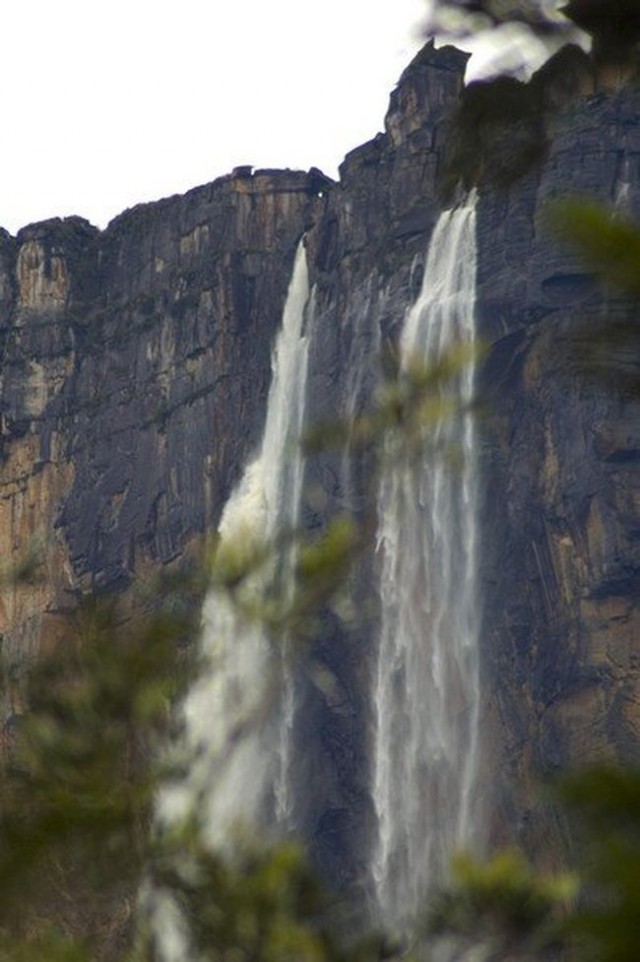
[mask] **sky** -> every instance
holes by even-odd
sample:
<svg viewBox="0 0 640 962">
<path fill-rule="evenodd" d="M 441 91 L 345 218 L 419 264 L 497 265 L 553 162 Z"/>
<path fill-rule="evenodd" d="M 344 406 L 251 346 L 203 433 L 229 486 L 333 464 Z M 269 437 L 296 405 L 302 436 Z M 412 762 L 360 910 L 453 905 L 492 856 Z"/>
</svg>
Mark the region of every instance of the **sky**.
<svg viewBox="0 0 640 962">
<path fill-rule="evenodd" d="M 7 0 L 3 5 L 0 48 L 3 82 L 0 163 L 0 225 L 14 234 L 25 224 L 55 216 L 82 215 L 101 228 L 120 211 L 137 203 L 188 190 L 244 164 L 259 167 L 320 168 L 334 177 L 344 154 L 381 131 L 389 96 L 401 73 L 423 41 L 417 28 L 425 0 L 323 0 L 314 4 L 291 0 Z"/>
</svg>

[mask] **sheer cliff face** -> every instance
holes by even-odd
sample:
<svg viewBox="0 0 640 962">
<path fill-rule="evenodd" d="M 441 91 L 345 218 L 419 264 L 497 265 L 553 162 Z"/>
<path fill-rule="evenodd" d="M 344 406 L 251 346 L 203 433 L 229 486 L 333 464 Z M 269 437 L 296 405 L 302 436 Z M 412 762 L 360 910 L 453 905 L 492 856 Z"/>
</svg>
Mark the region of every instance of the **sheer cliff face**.
<svg viewBox="0 0 640 962">
<path fill-rule="evenodd" d="M 178 560 L 209 532 L 248 452 L 259 438 L 270 371 L 271 340 L 279 322 L 295 246 L 310 219 L 316 192 L 312 178 L 304 174 L 239 172 L 186 195 L 128 211 L 101 233 L 78 218 L 48 222 L 24 229 L 15 240 L 0 234 L 0 317 L 2 344 L 2 487 L 0 531 L 2 557 L 22 560 L 31 550 L 45 565 L 46 577 L 40 585 L 4 593 L 0 617 L 4 656 L 12 671 L 54 633 L 79 590 L 120 590 L 157 568 Z"/>
<path fill-rule="evenodd" d="M 571 194 L 589 194 L 615 205 L 621 213 L 637 218 L 640 206 L 638 92 L 629 90 L 577 100 L 555 118 L 547 163 L 506 191 L 484 196 L 479 225 L 481 321 L 490 350 L 483 380 L 490 407 L 486 423 L 486 515 L 484 526 L 487 538 L 485 660 L 494 720 L 504 753 L 496 772 L 497 797 L 506 803 L 504 823 L 535 850 L 549 853 L 549 822 L 542 802 L 535 802 L 535 782 L 541 774 L 555 776 L 569 765 L 614 758 L 638 761 L 640 682 L 637 641 L 640 624 L 640 496 L 637 370 L 638 343 L 631 337 L 604 348 L 601 357 L 585 366 L 586 347 L 603 324 L 635 318 L 634 308 L 614 292 L 601 289 L 549 230 L 547 214 L 552 201 Z"/>
<path fill-rule="evenodd" d="M 5 663 L 18 666 L 59 630 L 61 616 L 79 591 L 101 588 L 127 589 L 148 572 L 178 561 L 209 533 L 263 425 L 272 338 L 280 319 L 296 243 L 305 229 L 317 299 L 310 360 L 310 419 L 355 413 L 368 403 L 380 374 L 378 359 L 396 341 L 405 310 L 418 293 L 428 240 L 440 208 L 437 191 L 450 115 L 461 90 L 464 56 L 426 48 L 406 71 L 392 97 L 385 132 L 347 157 L 336 186 L 311 173 L 241 172 L 185 195 L 129 211 L 100 233 L 76 218 L 27 227 L 15 240 L 0 231 L 0 334 L 3 349 L 0 533 L 2 557 L 20 559 L 32 546 L 47 567 L 44 582 L 4 593 L 0 614 Z M 535 802 L 536 777 L 603 754 L 630 757 L 637 753 L 639 680 L 634 641 L 640 622 L 640 510 L 638 400 L 609 391 L 575 373 L 570 336 L 575 327 L 626 305 L 601 293 L 544 226 L 548 199 L 580 192 L 639 206 L 640 139 L 638 93 L 628 92 L 579 98 L 555 117 L 547 161 L 504 191 L 482 190 L 479 203 L 479 322 L 488 350 L 480 380 L 487 407 L 483 420 L 483 622 L 484 729 L 488 737 L 485 793 L 494 839 L 519 838 L 533 847 L 555 823 Z M 306 760 L 304 828 L 326 873 L 346 885 L 361 879 L 372 814 L 368 777 L 370 665 L 375 636 L 369 561 L 353 588 L 364 615 L 347 626 L 330 611 L 308 664 L 305 722 L 299 733 Z M 306 520 L 317 527 L 335 506 L 362 511 L 368 467 L 342 453 L 327 453 L 309 465 Z M 6 711 L 20 711 L 17 690 L 6 695 Z"/>
</svg>

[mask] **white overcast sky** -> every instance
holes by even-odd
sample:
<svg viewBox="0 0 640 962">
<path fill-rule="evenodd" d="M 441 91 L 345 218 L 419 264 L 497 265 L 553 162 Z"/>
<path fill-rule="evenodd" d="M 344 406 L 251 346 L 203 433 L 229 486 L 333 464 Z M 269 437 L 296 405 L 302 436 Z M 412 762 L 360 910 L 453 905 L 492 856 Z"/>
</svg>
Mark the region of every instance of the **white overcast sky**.
<svg viewBox="0 0 640 962">
<path fill-rule="evenodd" d="M 0 37 L 2 84 L 0 167 L 0 225 L 14 233 L 24 224 L 54 216 L 82 215 L 101 227 L 124 208 L 208 182 L 239 164 L 301 168 L 317 165 L 332 176 L 345 153 L 381 131 L 389 95 L 402 71 L 422 42 L 415 29 L 425 6 L 420 0 L 175 0 L 3 0 Z"/>
</svg>

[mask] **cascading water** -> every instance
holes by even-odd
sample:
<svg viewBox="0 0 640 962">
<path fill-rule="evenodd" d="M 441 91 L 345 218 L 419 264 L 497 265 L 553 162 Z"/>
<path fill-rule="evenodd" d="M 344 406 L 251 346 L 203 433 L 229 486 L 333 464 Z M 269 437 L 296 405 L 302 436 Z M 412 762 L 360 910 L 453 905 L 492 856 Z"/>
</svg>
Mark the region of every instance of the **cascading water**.
<svg viewBox="0 0 640 962">
<path fill-rule="evenodd" d="M 614 192 L 614 208 L 617 213 L 626 214 L 630 214 L 630 191 L 631 187 L 629 159 L 626 156 L 618 176 Z"/>
<path fill-rule="evenodd" d="M 211 842 L 221 844 L 228 840 L 230 826 L 239 822 L 246 827 L 288 826 L 292 809 L 289 760 L 294 709 L 294 692 L 285 640 L 273 646 L 261 621 L 216 588 L 210 592 L 204 606 L 202 644 L 205 670 L 185 701 L 187 743 L 195 758 L 185 781 L 166 790 L 160 800 L 160 814 L 172 819 L 197 807 Z M 272 358 L 272 374 L 263 439 L 258 457 L 247 466 L 242 478 L 226 504 L 219 527 L 218 561 L 224 568 L 225 560 L 249 559 L 283 532 L 294 529 L 298 522 L 304 466 L 299 441 L 304 419 L 308 349 L 304 320 L 310 297 L 306 254 L 302 241 L 298 248 L 279 333 Z M 249 609 L 265 600 L 273 590 L 285 601 L 293 595 L 294 543 L 286 550 L 278 553 L 278 564 L 264 564 L 242 584 L 239 600 Z"/>
<path fill-rule="evenodd" d="M 474 795 L 478 763 L 479 665 L 478 652 L 479 608 L 476 582 L 478 497 L 476 428 L 470 406 L 474 389 L 474 366 L 470 361 L 441 388 L 440 411 L 425 428 L 425 448 L 420 455 L 391 464 L 381 479 L 378 506 L 378 549 L 381 554 L 381 626 L 375 699 L 377 725 L 373 790 L 379 825 L 372 869 L 381 921 L 390 928 L 404 930 L 421 907 L 431 888 L 444 880 L 451 855 L 459 848 L 474 848 L 479 836 Z M 461 344 L 473 345 L 476 270 L 475 191 L 463 206 L 444 213 L 436 225 L 429 248 L 421 293 L 406 317 L 401 339 L 401 375 L 407 376 L 416 360 L 432 366 Z"/>
</svg>

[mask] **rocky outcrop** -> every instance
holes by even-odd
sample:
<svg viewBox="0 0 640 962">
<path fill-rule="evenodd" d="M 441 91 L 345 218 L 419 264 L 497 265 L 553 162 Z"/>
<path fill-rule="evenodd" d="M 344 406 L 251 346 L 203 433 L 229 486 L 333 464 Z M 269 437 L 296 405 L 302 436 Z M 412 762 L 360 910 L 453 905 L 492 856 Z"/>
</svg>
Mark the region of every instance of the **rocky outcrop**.
<svg viewBox="0 0 640 962">
<path fill-rule="evenodd" d="M 394 354 L 403 315 L 419 290 L 428 241 L 439 211 L 450 119 L 460 96 L 465 55 L 426 47 L 406 70 L 392 98 L 384 132 L 346 157 L 335 185 L 317 171 L 303 173 L 238 170 L 206 187 L 125 213 L 100 233 L 76 217 L 28 227 L 14 239 L 0 232 L 0 333 L 3 348 L 0 524 L 3 558 L 20 558 L 33 547 L 48 575 L 35 586 L 6 589 L 0 610 L 3 659 L 11 675 L 58 630 L 61 617 L 80 592 L 130 589 L 147 573 L 179 562 L 214 529 L 219 512 L 262 428 L 273 334 L 280 319 L 296 242 L 305 229 L 314 294 L 308 404 L 311 422 L 364 411 Z M 640 713 L 635 629 L 640 626 L 640 445 L 637 395 L 611 392 L 576 368 L 574 335 L 607 314 L 628 317 L 629 306 L 600 289 L 549 232 L 544 214 L 551 199 L 578 192 L 639 206 L 640 134 L 638 92 L 595 93 L 581 82 L 582 64 L 569 85 L 556 76 L 545 100 L 559 108 L 545 128 L 547 159 L 502 190 L 484 181 L 479 203 L 478 322 L 488 349 L 479 380 L 487 411 L 483 419 L 483 662 L 487 751 L 483 788 L 493 841 L 520 840 L 532 851 L 552 853 L 567 831 L 535 793 L 539 777 L 596 757 L 637 758 Z M 373 817 L 369 784 L 371 666 L 375 643 L 374 560 L 364 560 L 349 586 L 356 615 L 325 609 L 321 630 L 301 673 L 305 707 L 297 738 L 302 767 L 299 821 L 326 876 L 352 890 L 363 878 Z M 307 464 L 305 523 L 317 530 L 338 509 L 364 516 L 371 491 L 370 464 L 351 452 L 326 450 Z M 18 684 L 6 694 L 6 711 L 20 711 Z"/>
</svg>

